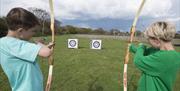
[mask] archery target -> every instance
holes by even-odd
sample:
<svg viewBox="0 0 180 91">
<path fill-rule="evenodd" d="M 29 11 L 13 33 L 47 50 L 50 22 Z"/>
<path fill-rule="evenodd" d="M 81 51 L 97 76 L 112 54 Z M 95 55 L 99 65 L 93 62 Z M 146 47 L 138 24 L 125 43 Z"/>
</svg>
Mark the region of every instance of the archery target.
<svg viewBox="0 0 180 91">
<path fill-rule="evenodd" d="M 91 49 L 101 49 L 101 44 L 102 40 L 92 40 L 91 45 Z"/>
<path fill-rule="evenodd" d="M 68 39 L 68 48 L 78 48 L 78 39 Z"/>
</svg>

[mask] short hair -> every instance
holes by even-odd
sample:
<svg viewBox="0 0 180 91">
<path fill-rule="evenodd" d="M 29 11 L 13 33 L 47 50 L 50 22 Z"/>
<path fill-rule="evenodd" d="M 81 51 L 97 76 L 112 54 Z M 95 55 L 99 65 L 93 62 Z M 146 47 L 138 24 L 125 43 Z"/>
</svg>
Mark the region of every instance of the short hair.
<svg viewBox="0 0 180 91">
<path fill-rule="evenodd" d="M 175 36 L 176 32 L 176 30 L 175 25 L 169 22 L 161 21 L 160 22 L 156 22 L 151 25 L 146 29 L 144 33 L 145 35 L 145 37 L 150 38 L 160 39 L 161 40 L 167 42 L 171 41 Z"/>
<path fill-rule="evenodd" d="M 37 26 L 35 25 L 39 25 L 39 22 L 36 16 L 32 13 L 22 8 L 17 8 L 19 7 L 11 9 L 7 15 L 6 19 L 8 27 L 8 29 L 9 29 L 13 31 L 18 30 L 16 29 L 22 28 L 27 30 L 28 29 Z"/>
</svg>

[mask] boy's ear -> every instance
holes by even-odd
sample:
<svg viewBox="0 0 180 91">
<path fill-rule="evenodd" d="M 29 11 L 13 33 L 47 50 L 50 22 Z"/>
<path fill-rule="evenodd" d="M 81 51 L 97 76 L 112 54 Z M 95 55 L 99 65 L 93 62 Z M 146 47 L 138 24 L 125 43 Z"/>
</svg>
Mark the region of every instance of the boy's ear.
<svg viewBox="0 0 180 91">
<path fill-rule="evenodd" d="M 159 40 L 157 39 L 152 40 L 156 43 L 159 43 Z"/>
<path fill-rule="evenodd" d="M 154 42 L 159 45 L 161 41 L 158 39 L 154 39 Z"/>
</svg>

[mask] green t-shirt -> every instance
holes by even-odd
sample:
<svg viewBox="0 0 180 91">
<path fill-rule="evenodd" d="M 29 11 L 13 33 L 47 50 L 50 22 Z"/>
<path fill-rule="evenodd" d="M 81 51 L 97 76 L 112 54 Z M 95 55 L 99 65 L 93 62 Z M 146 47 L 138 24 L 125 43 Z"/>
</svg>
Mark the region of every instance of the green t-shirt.
<svg viewBox="0 0 180 91">
<path fill-rule="evenodd" d="M 41 46 L 21 40 L 11 37 L 2 37 L 4 38 L 0 38 L 0 64 L 3 70 L 7 76 L 12 89 L 12 91 L 43 91 L 43 77 L 40 69 L 36 59 Z"/>
<path fill-rule="evenodd" d="M 137 48 L 133 45 L 131 45 L 130 50 L 135 53 L 134 59 L 134 63 L 138 69 L 142 71 L 142 74 L 140 80 L 139 79 L 138 90 L 136 91 L 173 91 L 173 85 L 174 85 L 177 74 L 179 72 L 180 66 L 180 53 L 175 51 L 175 50 L 168 51 L 166 50 L 160 50 L 152 48 L 146 48 L 145 46 L 141 45 L 136 49 Z"/>
</svg>

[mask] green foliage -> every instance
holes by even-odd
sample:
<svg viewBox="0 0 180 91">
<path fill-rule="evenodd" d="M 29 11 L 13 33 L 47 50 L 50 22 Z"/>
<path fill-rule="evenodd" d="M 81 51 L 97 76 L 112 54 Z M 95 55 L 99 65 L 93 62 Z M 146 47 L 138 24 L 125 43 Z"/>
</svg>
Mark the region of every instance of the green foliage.
<svg viewBox="0 0 180 91">
<path fill-rule="evenodd" d="M 180 39 L 180 32 L 178 35 L 178 32 L 175 36 L 175 38 Z"/>
<path fill-rule="evenodd" d="M 0 37 L 2 37 L 6 35 L 8 30 L 7 25 L 5 19 L 5 17 L 1 18 L 0 19 Z"/>
<path fill-rule="evenodd" d="M 102 35 L 106 34 L 106 31 L 102 28 L 97 28 L 99 29 L 94 29 L 96 30 L 92 31 L 92 34 L 102 34 Z"/>
</svg>

